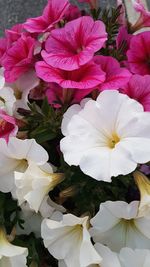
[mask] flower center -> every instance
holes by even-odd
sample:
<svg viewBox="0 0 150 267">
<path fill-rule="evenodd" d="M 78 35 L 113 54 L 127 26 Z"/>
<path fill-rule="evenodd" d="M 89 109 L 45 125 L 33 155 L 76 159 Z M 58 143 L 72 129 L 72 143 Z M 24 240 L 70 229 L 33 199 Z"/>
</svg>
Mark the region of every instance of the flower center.
<svg viewBox="0 0 150 267">
<path fill-rule="evenodd" d="M 124 231 L 126 234 L 126 236 L 128 232 L 129 233 L 132 228 L 132 231 L 135 231 L 136 228 L 135 221 L 133 218 L 129 219 L 126 219 L 122 218 L 120 222 L 120 224 L 122 224 Z"/>
<path fill-rule="evenodd" d="M 111 137 L 111 138 L 108 139 L 108 144 L 109 148 L 113 149 L 114 147 L 115 149 L 115 145 L 120 141 L 120 139 L 116 133 L 113 133 Z"/>
<path fill-rule="evenodd" d="M 0 126 L 1 130 L 4 130 L 6 125 L 6 121 L 0 118 Z"/>
<path fill-rule="evenodd" d="M 18 160 L 18 164 L 19 163 L 16 168 L 16 171 L 21 172 L 25 172 L 28 167 L 28 161 L 25 159 L 20 159 L 22 160 Z"/>
<path fill-rule="evenodd" d="M 17 100 L 20 100 L 22 97 L 22 92 L 17 88 L 15 88 L 14 93 Z"/>
<path fill-rule="evenodd" d="M 80 46 L 82 47 L 77 48 L 76 53 L 77 51 L 77 55 L 78 54 L 86 48 L 84 46 Z"/>
</svg>

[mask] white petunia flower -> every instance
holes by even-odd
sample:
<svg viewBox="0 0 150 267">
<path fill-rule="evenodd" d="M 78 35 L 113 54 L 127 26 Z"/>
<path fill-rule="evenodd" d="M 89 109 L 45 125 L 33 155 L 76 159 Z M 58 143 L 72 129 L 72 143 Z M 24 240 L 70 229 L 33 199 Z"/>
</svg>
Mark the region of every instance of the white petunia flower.
<svg viewBox="0 0 150 267">
<path fill-rule="evenodd" d="M 62 124 L 62 132 L 65 136 L 61 141 L 61 150 L 63 153 L 65 161 L 70 165 L 79 165 L 82 171 L 86 174 L 98 180 L 102 180 L 110 182 L 112 176 L 117 176 L 121 174 L 125 175 L 132 172 L 136 167 L 138 163 L 144 163 L 150 160 L 150 112 L 144 112 L 141 104 L 125 95 L 120 93 L 117 91 L 106 90 L 101 93 L 100 94 L 96 101 L 90 100 L 83 104 L 81 101 L 81 106 L 78 105 L 74 105 L 68 109 L 64 116 Z"/>
<path fill-rule="evenodd" d="M 63 219 L 61 221 L 57 221 L 46 219 L 43 220 L 41 228 L 41 235 L 44 240 L 44 245 L 55 258 L 59 260 L 64 260 L 67 267 L 86 267 L 92 264 L 98 264 L 101 262 L 101 258 L 96 251 L 93 246 L 91 240 L 90 235 L 88 231 L 88 217 L 80 218 L 75 216 L 71 214 L 66 214 L 68 215 L 63 215 Z"/>
<path fill-rule="evenodd" d="M 0 68 L 0 90 L 4 87 L 5 83 L 4 73 L 4 69 L 2 68 Z"/>
<path fill-rule="evenodd" d="M 7 241 L 6 235 L 4 231 L 4 230 L 0 229 L 0 266 L 3 267 L 24 267 L 28 266 L 26 264 L 27 261 L 26 258 L 28 254 L 28 252 L 27 248 L 20 247 L 13 245 Z"/>
<path fill-rule="evenodd" d="M 30 70 L 21 76 L 15 83 L 11 84 L 12 89 L 13 88 L 16 98 L 16 102 L 14 106 L 15 112 L 16 117 L 20 118 L 20 116 L 17 112 L 18 109 L 21 108 L 29 110 L 28 103 L 28 96 L 31 90 L 39 85 L 39 78 L 37 78 L 37 76 L 34 70 Z"/>
<path fill-rule="evenodd" d="M 5 84 L 5 80 L 3 72 L 3 68 L 1 68 L 0 71 L 0 108 L 6 111 L 9 115 L 13 115 L 13 113 L 16 117 L 20 118 L 20 116 L 17 112 L 18 108 L 29 109 L 28 104 L 28 96 L 31 90 L 37 86 L 39 85 L 39 79 L 36 75 L 35 71 L 31 70 L 22 75 L 15 83 L 9 84 Z"/>
<path fill-rule="evenodd" d="M 20 220 L 21 218 L 24 222 L 23 225 L 23 229 L 18 225 L 17 224 L 16 229 L 17 235 L 28 235 L 32 232 L 34 233 L 36 237 L 41 237 L 41 224 L 44 218 L 50 218 L 56 220 L 61 220 L 63 215 L 62 213 L 66 212 L 66 209 L 62 206 L 55 203 L 48 197 L 50 196 L 46 196 L 42 202 L 42 203 L 39 209 L 39 212 L 37 213 L 30 209 L 29 205 L 27 202 L 22 204 L 21 207 L 21 211 L 19 214 Z"/>
<path fill-rule="evenodd" d="M 126 247 L 121 249 L 120 253 L 118 254 L 114 252 L 113 252 L 107 247 L 100 244 L 101 243 L 96 243 L 94 246 L 97 251 L 102 257 L 102 261 L 100 264 L 96 264 L 88 266 L 89 267 L 149 267 L 150 265 L 150 250 L 144 250 L 137 249 L 133 250 L 129 248 Z M 67 266 L 63 260 L 60 260 L 58 266 L 61 267 L 67 267 Z"/>
<path fill-rule="evenodd" d="M 138 209 L 139 203 L 138 201 L 134 201 L 129 204 L 125 202 L 121 201 L 111 202 L 113 201 L 107 201 L 101 204 L 99 212 L 97 213 L 95 217 L 90 220 L 92 226 L 94 227 L 90 229 L 91 236 L 93 237 L 94 242 L 99 242 L 107 246 L 114 251 L 118 252 L 121 248 L 126 247 L 144 249 L 150 249 L 150 218 L 145 216 L 141 217 L 138 217 Z"/>
<path fill-rule="evenodd" d="M 150 218 L 150 180 L 142 173 L 138 171 L 135 171 L 133 174 L 134 177 L 140 192 L 140 196 L 141 196 L 139 208 L 138 216 L 149 216 Z"/>
<path fill-rule="evenodd" d="M 27 168 L 30 162 L 34 162 L 38 165 L 42 165 L 46 163 L 48 159 L 48 155 L 46 151 L 43 147 L 36 143 L 35 139 L 31 139 L 21 140 L 14 137 L 10 137 L 8 145 L 4 139 L 0 139 L 0 187 L 0 191 L 4 192 L 4 193 L 12 191 L 14 187 L 14 171 L 19 171 L 24 172 Z"/>
<path fill-rule="evenodd" d="M 36 210 L 34 211 L 38 212 L 42 202 L 44 198 L 50 191 L 54 189 L 54 187 L 64 179 L 64 175 L 61 173 L 53 173 L 53 170 L 51 165 L 47 163 L 47 164 L 40 166 L 36 165 L 36 163 L 32 162 L 31 162 L 28 167 L 26 171 L 24 173 L 20 172 L 15 172 L 16 195 L 20 206 L 23 202 L 27 201 L 31 209 Z"/>
<path fill-rule="evenodd" d="M 101 255 L 103 259 L 100 265 L 100 267 L 149 267 L 150 265 L 150 250 L 138 249 L 133 250 L 130 248 L 126 247 L 121 249 L 121 250 L 119 253 L 119 254 L 113 252 L 108 248 L 98 243 L 94 245 L 97 251 Z M 93 267 L 95 266 L 90 266 Z"/>
<path fill-rule="evenodd" d="M 12 115 L 13 115 L 14 109 L 14 105 L 16 101 L 16 99 L 14 95 L 14 91 L 10 88 L 9 87 L 5 87 L 1 89 L 0 92 L 0 109 L 5 111 L 7 114 Z"/>
<path fill-rule="evenodd" d="M 3 70 L 3 68 L 0 68 L 0 109 L 4 110 L 7 114 L 12 115 L 13 115 L 14 108 L 14 104 L 16 100 L 13 89 L 9 87 L 5 84 L 5 80 Z"/>
</svg>

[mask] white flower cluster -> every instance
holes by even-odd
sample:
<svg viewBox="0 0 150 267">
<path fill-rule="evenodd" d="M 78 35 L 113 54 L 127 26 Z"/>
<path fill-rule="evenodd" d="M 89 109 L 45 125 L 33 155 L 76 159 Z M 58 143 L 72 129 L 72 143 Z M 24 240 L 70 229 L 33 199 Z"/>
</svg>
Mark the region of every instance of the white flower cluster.
<svg viewBox="0 0 150 267">
<path fill-rule="evenodd" d="M 103 267 L 150 267 L 150 217 L 145 215 L 141 216 L 138 215 L 139 209 L 139 201 L 134 201 L 129 204 L 122 201 L 111 202 L 113 201 L 108 201 L 101 204 L 100 209 L 96 216 L 90 220 L 88 217 L 79 218 L 71 214 L 64 215 L 58 220 L 44 219 L 42 223 L 42 236 L 44 240 L 44 245 L 55 258 L 59 260 L 59 267 L 94 267 L 98 266 Z M 94 240 L 94 246 L 91 241 L 91 237 Z"/>
<path fill-rule="evenodd" d="M 138 172 L 134 173 L 135 179 L 141 191 L 141 201 L 135 201 L 128 203 L 121 201 L 109 201 L 100 204 L 100 208 L 96 215 L 91 219 L 87 214 L 80 217 L 67 213 L 65 208 L 53 202 L 49 196 L 49 192 L 59 183 L 66 179 L 62 173 L 57 173 L 55 168 L 48 162 L 49 158 L 46 150 L 33 139 L 20 139 L 16 137 L 10 137 L 8 144 L 4 139 L 0 139 L 0 191 L 4 193 L 11 192 L 13 198 L 18 200 L 18 205 L 22 208 L 21 215 L 25 221 L 24 229 L 16 228 L 17 235 L 24 233 L 28 234 L 33 231 L 37 237 L 42 237 L 45 246 L 53 257 L 57 259 L 60 267 L 150 267 L 150 186 L 149 181 Z M 116 91 L 108 91 L 101 92 L 96 101 L 91 99 L 87 99 L 81 102 L 81 105 L 74 105 L 70 107 L 64 115 L 62 123 L 62 132 L 65 136 L 61 141 L 61 150 L 64 156 L 65 161 L 70 165 L 80 166 L 81 170 L 86 174 L 97 180 L 111 182 L 111 177 L 115 176 L 128 174 L 135 170 L 139 163 L 147 163 L 150 159 L 150 112 L 144 112 L 142 107 L 139 103 Z M 26 248 L 16 247 L 10 243 L 4 229 L 0 227 L 0 266 L 5 267 L 26 267 L 26 257 L 28 253 Z M 16 102 L 13 89 L 6 87 L 4 91 L 5 82 L 0 75 L 0 106 L 11 115 L 15 104 L 18 108 L 20 101 L 25 101 L 28 94 L 20 100 Z M 29 84 L 26 88 L 30 88 Z"/>
</svg>

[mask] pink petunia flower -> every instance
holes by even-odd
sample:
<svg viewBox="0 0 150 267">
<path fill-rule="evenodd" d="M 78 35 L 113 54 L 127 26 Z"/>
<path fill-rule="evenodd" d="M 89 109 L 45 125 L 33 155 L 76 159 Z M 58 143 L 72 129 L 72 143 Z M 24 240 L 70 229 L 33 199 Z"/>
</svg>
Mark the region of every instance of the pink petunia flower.
<svg viewBox="0 0 150 267">
<path fill-rule="evenodd" d="M 37 76 L 47 82 L 53 82 L 59 84 L 62 88 L 85 89 L 90 89 L 95 87 L 99 84 L 102 83 L 105 79 L 105 73 L 101 70 L 99 66 L 91 62 L 83 66 L 77 70 L 71 71 L 67 71 L 59 69 L 54 68 L 49 65 L 43 61 L 41 61 L 36 64 L 36 70 Z"/>
<path fill-rule="evenodd" d="M 2 65 L 5 69 L 4 75 L 5 75 L 6 82 L 10 82 L 9 83 L 16 81 L 20 76 L 31 68 L 33 64 L 34 51 L 36 43 L 37 43 L 35 39 L 29 36 L 22 35 L 13 45 L 10 49 L 7 50 L 7 53 L 4 58 L 2 62 Z"/>
<path fill-rule="evenodd" d="M 131 98 L 136 100 L 142 104 L 144 108 L 145 111 L 150 111 L 150 75 L 140 76 L 142 75 L 133 75 L 130 79 L 128 84 L 121 89 L 121 92 L 128 95 Z"/>
<path fill-rule="evenodd" d="M 134 25 L 132 25 L 131 30 L 134 32 L 144 27 L 150 27 L 150 12 L 147 10 L 145 8 L 141 0 L 132 0 L 134 9 L 136 10 L 136 12 L 140 13 L 140 15 L 138 19 Z"/>
<path fill-rule="evenodd" d="M 14 42 L 18 40 L 21 36 L 23 28 L 23 25 L 21 24 L 16 24 L 16 25 L 11 28 L 12 29 L 6 30 L 5 31 L 5 36 L 4 38 L 0 38 L 0 65 L 2 65 L 2 62 L 6 54 L 8 49 L 12 46 Z"/>
<path fill-rule="evenodd" d="M 10 137 L 12 136 L 16 136 L 16 135 L 18 131 L 18 126 L 16 124 L 16 120 L 11 116 L 7 114 L 2 110 L 0 110 L 0 138 L 4 138 L 8 144 L 8 142 Z"/>
<path fill-rule="evenodd" d="M 148 32 L 143 32 L 136 35 L 132 37 L 130 44 L 130 47 L 127 53 L 128 63 L 130 70 L 135 74 L 139 74 L 143 75 L 150 74 L 150 31 L 146 31 Z"/>
<path fill-rule="evenodd" d="M 48 32 L 64 17 L 65 13 L 69 7 L 69 3 L 68 0 L 48 0 L 47 6 L 45 8 L 43 12 L 42 16 L 41 16 L 34 18 L 30 18 L 24 23 L 24 27 L 28 32 L 35 33 L 41 33 Z"/>
<path fill-rule="evenodd" d="M 98 1 L 96 0 L 77 0 L 81 3 L 85 3 L 84 2 L 89 4 L 92 10 L 93 9 L 97 9 Z"/>
<path fill-rule="evenodd" d="M 119 63 L 117 60 L 110 56 L 95 56 L 94 58 L 94 62 L 104 71 L 106 75 L 105 77 L 105 81 L 99 85 L 99 89 L 102 91 L 108 89 L 118 89 L 122 86 L 128 83 L 129 80 L 131 76 L 131 73 L 125 68 L 121 68 Z"/>
<path fill-rule="evenodd" d="M 80 103 L 82 99 L 90 93 L 93 89 L 84 89 L 86 90 L 78 89 L 68 89 L 60 87 L 59 85 L 54 83 L 50 83 L 48 88 L 45 93 L 48 99 L 49 104 L 56 108 L 59 108 L 65 104 L 70 105 L 78 103 Z"/>
<path fill-rule="evenodd" d="M 76 69 L 90 61 L 93 57 L 95 52 L 102 48 L 107 38 L 107 34 L 105 30 L 105 26 L 103 22 L 99 21 L 94 21 L 90 16 L 85 16 L 67 23 L 64 28 L 58 29 L 53 30 L 49 38 L 47 39 L 45 47 L 46 51 L 42 51 L 42 55 L 45 61 L 53 67 L 71 71 L 72 70 Z"/>
</svg>

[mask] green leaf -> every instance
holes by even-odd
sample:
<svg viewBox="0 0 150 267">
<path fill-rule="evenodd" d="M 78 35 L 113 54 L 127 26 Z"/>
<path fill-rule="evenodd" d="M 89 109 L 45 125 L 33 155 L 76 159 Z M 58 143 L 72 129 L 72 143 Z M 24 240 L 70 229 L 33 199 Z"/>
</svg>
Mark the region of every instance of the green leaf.
<svg viewBox="0 0 150 267">
<path fill-rule="evenodd" d="M 30 135 L 30 139 L 31 138 L 37 139 L 35 140 L 39 143 L 43 143 L 47 141 L 55 139 L 57 135 L 56 133 L 50 131 L 50 129 L 38 129 L 37 131 L 33 131 Z"/>
</svg>

